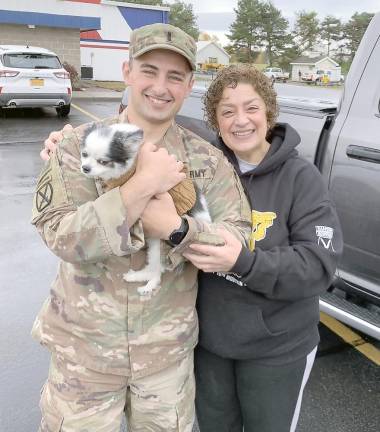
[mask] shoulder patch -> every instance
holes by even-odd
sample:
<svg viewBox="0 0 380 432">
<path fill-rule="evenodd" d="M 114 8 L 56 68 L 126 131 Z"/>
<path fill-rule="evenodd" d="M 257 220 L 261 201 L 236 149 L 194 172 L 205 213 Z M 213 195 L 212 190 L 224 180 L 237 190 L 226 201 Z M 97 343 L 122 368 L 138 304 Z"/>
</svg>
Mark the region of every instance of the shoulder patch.
<svg viewBox="0 0 380 432">
<path fill-rule="evenodd" d="M 51 175 L 52 171 L 50 166 L 43 172 L 38 182 L 37 187 L 35 198 L 35 202 L 36 210 L 39 212 L 43 211 L 47 207 L 51 204 L 53 197 L 52 177 Z"/>
<path fill-rule="evenodd" d="M 38 180 L 33 202 L 32 217 L 32 223 L 35 223 L 39 219 L 42 214 L 51 208 L 59 206 L 68 203 L 68 198 L 58 160 L 56 153 L 49 161 L 45 168 L 43 170 Z"/>
</svg>

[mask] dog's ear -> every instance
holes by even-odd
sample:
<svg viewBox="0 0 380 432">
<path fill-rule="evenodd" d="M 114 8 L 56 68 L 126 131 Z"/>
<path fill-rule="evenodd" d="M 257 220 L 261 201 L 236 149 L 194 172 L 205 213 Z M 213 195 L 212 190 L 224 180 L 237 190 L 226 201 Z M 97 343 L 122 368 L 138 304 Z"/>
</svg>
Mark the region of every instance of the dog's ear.
<svg viewBox="0 0 380 432">
<path fill-rule="evenodd" d="M 94 122 L 93 121 L 85 130 L 82 139 L 81 143 L 81 147 L 83 146 L 85 141 L 90 134 L 98 128 L 96 123 Z"/>
<path fill-rule="evenodd" d="M 138 129 L 134 130 L 130 132 L 120 131 L 116 131 L 114 135 L 114 139 L 122 143 L 127 148 L 131 148 L 132 146 L 138 148 L 142 142 L 143 138 L 143 130 L 138 128 Z"/>
</svg>

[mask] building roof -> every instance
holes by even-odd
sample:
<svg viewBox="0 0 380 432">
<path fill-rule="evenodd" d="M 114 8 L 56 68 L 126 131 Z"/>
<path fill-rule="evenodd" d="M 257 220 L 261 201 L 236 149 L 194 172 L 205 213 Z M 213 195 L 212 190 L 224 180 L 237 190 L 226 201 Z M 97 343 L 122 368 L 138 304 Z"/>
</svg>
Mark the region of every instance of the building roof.
<svg viewBox="0 0 380 432">
<path fill-rule="evenodd" d="M 67 15 L 60 15 L 48 13 L 28 12 L 9 10 L 0 10 L 0 23 L 5 24 L 18 24 L 42 26 L 46 26 L 66 28 L 77 28 L 83 30 L 101 29 L 100 17 L 90 17 Z"/>
<path fill-rule="evenodd" d="M 312 64 L 314 65 L 326 59 L 330 60 L 333 63 L 337 66 L 339 65 L 338 63 L 334 61 L 331 57 L 324 55 L 320 55 L 322 56 L 315 57 L 301 56 L 292 61 L 290 64 Z"/>
<path fill-rule="evenodd" d="M 198 53 L 211 44 L 213 45 L 223 52 L 229 59 L 230 57 L 230 55 L 217 43 L 214 41 L 211 40 L 207 41 L 200 41 L 196 42 L 197 48 L 197 53 Z"/>
</svg>

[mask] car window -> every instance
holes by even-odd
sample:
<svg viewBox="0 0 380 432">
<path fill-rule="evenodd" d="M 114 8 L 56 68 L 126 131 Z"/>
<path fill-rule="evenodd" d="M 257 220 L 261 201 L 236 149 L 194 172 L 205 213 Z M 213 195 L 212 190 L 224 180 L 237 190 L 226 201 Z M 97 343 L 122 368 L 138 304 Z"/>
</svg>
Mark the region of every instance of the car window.
<svg viewBox="0 0 380 432">
<path fill-rule="evenodd" d="M 10 53 L 8 54 L 4 54 L 3 59 L 4 66 L 9 67 L 31 69 L 29 68 L 46 69 L 61 69 L 62 66 L 58 58 L 55 56 L 45 54 L 31 53 Z"/>
</svg>

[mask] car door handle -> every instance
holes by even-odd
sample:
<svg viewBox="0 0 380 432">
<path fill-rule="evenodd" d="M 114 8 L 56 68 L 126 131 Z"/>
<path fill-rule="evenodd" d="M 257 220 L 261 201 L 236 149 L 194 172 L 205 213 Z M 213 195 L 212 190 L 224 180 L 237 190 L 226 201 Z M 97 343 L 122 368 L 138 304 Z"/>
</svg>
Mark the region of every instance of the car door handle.
<svg viewBox="0 0 380 432">
<path fill-rule="evenodd" d="M 348 157 L 375 163 L 380 163 L 380 150 L 377 149 L 360 146 L 353 145 L 349 145 L 346 150 L 346 154 Z"/>
</svg>

